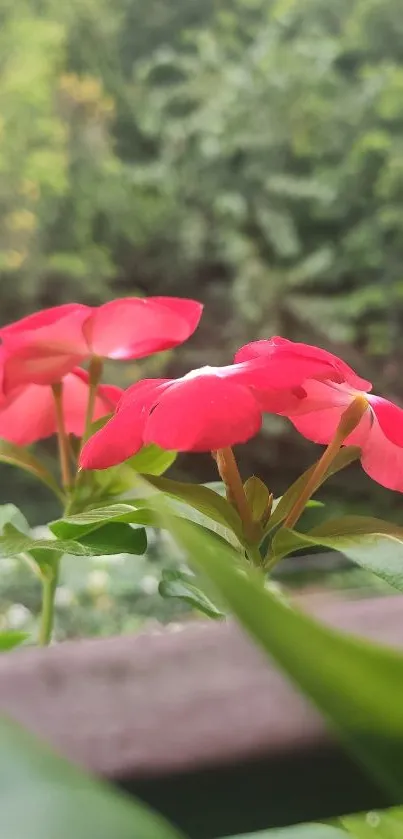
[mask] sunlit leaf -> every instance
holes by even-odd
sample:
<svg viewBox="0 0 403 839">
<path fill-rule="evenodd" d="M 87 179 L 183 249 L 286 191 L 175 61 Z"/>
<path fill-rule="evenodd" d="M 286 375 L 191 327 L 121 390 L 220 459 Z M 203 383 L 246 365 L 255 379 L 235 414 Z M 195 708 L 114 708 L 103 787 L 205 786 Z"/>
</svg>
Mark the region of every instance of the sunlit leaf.
<svg viewBox="0 0 403 839">
<path fill-rule="evenodd" d="M 21 645 L 24 641 L 28 639 L 29 634 L 24 632 L 11 630 L 0 632 L 0 652 L 5 652 L 15 648 L 16 647 Z"/>
<path fill-rule="evenodd" d="M 398 590 L 403 590 L 403 529 L 396 525 L 371 517 L 346 516 L 325 523 L 304 534 L 285 529 L 279 530 L 273 540 L 271 554 L 273 563 L 295 551 L 302 550 L 306 551 L 313 547 L 323 547 L 338 551 L 362 567 L 380 577 Z"/>
</svg>

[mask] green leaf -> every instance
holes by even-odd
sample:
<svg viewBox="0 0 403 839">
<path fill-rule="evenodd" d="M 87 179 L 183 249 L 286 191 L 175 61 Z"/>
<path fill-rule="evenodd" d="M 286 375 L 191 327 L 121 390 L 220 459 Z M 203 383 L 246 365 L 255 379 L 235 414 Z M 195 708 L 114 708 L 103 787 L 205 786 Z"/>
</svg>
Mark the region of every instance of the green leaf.
<svg viewBox="0 0 403 839">
<path fill-rule="evenodd" d="M 101 839 L 185 839 L 178 831 L 143 805 L 100 782 L 95 781 L 78 769 L 54 754 L 33 737 L 18 727 L 10 720 L 2 718 L 0 722 L 0 835 L 7 839 Z"/>
<path fill-rule="evenodd" d="M 65 554 L 84 556 L 102 555 L 102 551 L 85 546 L 77 541 L 69 540 L 34 539 L 28 535 L 23 534 L 9 523 L 4 528 L 3 533 L 0 537 L 0 556 L 9 557 L 17 556 L 22 553 L 30 553 L 35 551 L 44 552 L 44 556 L 49 555 L 49 559 L 52 555 L 57 556 Z M 38 559 L 40 554 L 33 554 Z"/>
<path fill-rule="evenodd" d="M 402 808 L 395 808 L 385 811 L 379 811 L 343 817 L 338 820 L 348 832 L 349 836 L 355 837 L 355 839 L 400 839 L 403 835 L 403 812 Z"/>
<path fill-rule="evenodd" d="M 353 752 L 394 797 L 401 800 L 403 793 L 403 656 L 397 652 L 337 632 L 320 624 L 282 601 L 266 589 L 263 575 L 255 569 L 238 570 L 226 546 L 216 542 L 206 533 L 196 532 L 193 525 L 183 521 L 172 520 L 169 527 L 180 543 L 189 552 L 189 561 L 209 577 L 234 614 L 255 639 L 323 713 Z"/>
<path fill-rule="evenodd" d="M 282 522 L 291 510 L 306 484 L 310 479 L 315 469 L 317 464 L 315 463 L 295 481 L 282 497 L 275 501 L 275 506 L 265 531 L 267 533 Z M 346 467 L 359 458 L 362 450 L 358 447 L 348 446 L 342 448 L 323 477 L 317 485 L 317 489 L 331 476 Z"/>
<path fill-rule="evenodd" d="M 151 444 L 144 447 L 134 456 L 124 463 L 139 473 L 156 476 L 160 476 L 167 471 L 169 467 L 173 464 L 177 457 L 177 452 L 167 451 L 154 444 Z"/>
<path fill-rule="evenodd" d="M 265 484 L 257 476 L 253 476 L 248 478 L 244 485 L 244 490 L 252 513 L 253 521 L 260 523 L 267 515 L 271 501 L 271 495 L 269 490 Z"/>
<path fill-rule="evenodd" d="M 228 839 L 348 839 L 346 832 L 338 828 L 328 825 L 312 823 L 277 829 L 271 829 L 256 833 L 231 837 Z"/>
<path fill-rule="evenodd" d="M 130 554 L 141 555 L 145 553 L 147 546 L 147 536 L 144 527 L 133 528 L 129 524 L 121 523 L 112 523 L 110 522 L 98 529 L 90 532 L 77 539 L 80 544 L 88 547 L 94 553 L 103 555 L 125 553 Z"/>
<path fill-rule="evenodd" d="M 181 571 L 163 570 L 162 577 L 159 587 L 159 592 L 163 598 L 177 598 L 187 603 L 210 618 L 217 620 L 225 619 L 225 614 L 217 608 L 214 604 L 197 585 L 197 578 L 193 575 L 187 574 Z"/>
<path fill-rule="evenodd" d="M 0 462 L 20 468 L 34 476 L 47 486 L 59 499 L 64 500 L 63 494 L 60 489 L 56 481 L 48 470 L 44 467 L 42 463 L 25 449 L 2 439 L 0 441 Z"/>
<path fill-rule="evenodd" d="M 8 651 L 22 644 L 29 636 L 29 634 L 24 632 L 9 630 L 11 631 L 4 631 L 0 632 L 0 652 Z"/>
<path fill-rule="evenodd" d="M 242 523 L 237 513 L 227 500 L 214 491 L 203 485 L 200 485 L 174 481 L 163 477 L 156 477 L 145 475 L 146 482 L 167 495 L 185 503 L 191 507 L 193 507 L 205 516 L 231 530 L 241 542 L 243 539 Z"/>
<path fill-rule="evenodd" d="M 346 516 L 325 523 L 304 534 L 285 529 L 279 530 L 272 541 L 271 554 L 275 562 L 294 551 L 305 550 L 314 547 L 323 547 L 339 551 L 363 568 L 377 575 L 398 590 L 403 591 L 403 529 L 393 524 L 372 517 Z"/>
<path fill-rule="evenodd" d="M 20 510 L 13 504 L 6 504 L 1 506 L 0 507 L 0 533 L 2 533 L 6 524 L 11 524 L 18 530 L 23 533 L 28 534 L 30 530 L 29 524 Z"/>
</svg>

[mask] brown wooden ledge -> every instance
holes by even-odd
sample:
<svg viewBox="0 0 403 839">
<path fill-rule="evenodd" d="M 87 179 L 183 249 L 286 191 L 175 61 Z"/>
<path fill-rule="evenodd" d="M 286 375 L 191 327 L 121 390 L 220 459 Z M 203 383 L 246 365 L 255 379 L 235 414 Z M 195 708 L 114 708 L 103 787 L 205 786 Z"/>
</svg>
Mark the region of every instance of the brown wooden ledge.
<svg viewBox="0 0 403 839">
<path fill-rule="evenodd" d="M 67 642 L 46 650 L 23 650 L 0 657 L 0 709 L 52 744 L 54 748 L 77 763 L 141 796 L 173 819 L 193 837 L 209 837 L 279 825 L 388 803 L 331 738 L 318 714 L 289 684 L 235 625 L 194 622 L 177 632 L 163 631 L 109 639 Z M 393 645 L 403 646 L 403 597 L 311 604 L 310 611 L 334 626 Z"/>
</svg>

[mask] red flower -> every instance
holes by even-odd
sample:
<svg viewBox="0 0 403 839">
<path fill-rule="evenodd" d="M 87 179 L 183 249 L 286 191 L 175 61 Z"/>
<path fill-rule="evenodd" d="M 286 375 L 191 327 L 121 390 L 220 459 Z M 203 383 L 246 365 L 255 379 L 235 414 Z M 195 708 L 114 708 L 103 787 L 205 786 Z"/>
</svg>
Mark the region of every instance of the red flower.
<svg viewBox="0 0 403 839">
<path fill-rule="evenodd" d="M 289 406 L 289 387 L 297 387 L 308 377 L 325 376 L 344 381 L 341 369 L 330 355 L 324 359 L 308 353 L 301 359 L 282 352 L 281 346 L 268 365 L 266 358 L 254 355 L 252 360 L 223 367 L 205 367 L 191 372 L 177 380 L 162 379 L 141 381 L 128 389 L 120 401 L 115 417 L 84 446 L 80 463 L 83 468 L 103 469 L 123 461 L 140 449 L 143 444 L 154 443 L 168 450 L 181 451 L 213 451 L 247 441 L 260 430 L 262 413 L 270 394 L 275 395 L 277 412 L 280 392 L 286 395 L 285 405 Z M 362 382 L 346 365 L 344 366 L 358 382 Z"/>
<path fill-rule="evenodd" d="M 0 401 L 0 437 L 14 443 L 21 445 L 28 445 L 55 434 L 57 430 L 54 403 L 51 387 L 29 384 L 14 390 Z M 66 431 L 77 436 L 81 437 L 84 431 L 85 417 L 88 400 L 88 373 L 77 367 L 63 378 L 63 406 Z M 100 385 L 95 403 L 93 419 L 96 420 L 114 411 L 122 393 L 122 389 L 112 386 Z"/>
<path fill-rule="evenodd" d="M 287 416 L 302 435 L 316 443 L 329 444 L 334 437 L 343 412 L 359 395 L 367 401 L 368 407 L 355 429 L 344 441 L 344 445 L 356 445 L 362 448 L 361 462 L 364 469 L 370 477 L 387 488 L 403 491 L 403 410 L 389 401 L 370 393 L 371 383 L 359 378 L 343 361 L 321 349 L 277 338 L 270 341 L 260 341 L 242 348 L 236 356 L 236 360 L 243 361 L 248 358 L 265 357 L 269 366 L 278 346 L 283 354 L 295 358 L 295 364 L 301 364 L 303 358 L 312 357 L 329 362 L 335 373 L 325 378 L 321 381 L 309 378 L 298 387 L 281 391 L 259 388 L 259 398 L 264 409 Z"/>
<path fill-rule="evenodd" d="M 196 301 L 176 298 L 152 297 L 148 298 L 125 298 L 112 301 L 96 308 L 78 304 L 68 304 L 44 310 L 24 318 L 1 329 L 0 336 L 7 354 L 4 372 L 4 386 L 6 393 L 15 386 L 31 382 L 43 385 L 58 381 L 78 364 L 92 356 L 114 359 L 136 359 L 171 348 L 185 341 L 196 329 L 202 313 L 202 305 Z"/>
</svg>

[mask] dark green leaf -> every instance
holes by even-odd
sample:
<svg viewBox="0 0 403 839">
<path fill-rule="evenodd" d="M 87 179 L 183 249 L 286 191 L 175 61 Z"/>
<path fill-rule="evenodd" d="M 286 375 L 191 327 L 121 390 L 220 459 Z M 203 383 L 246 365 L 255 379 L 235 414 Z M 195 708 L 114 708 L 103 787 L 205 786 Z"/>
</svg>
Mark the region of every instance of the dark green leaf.
<svg viewBox="0 0 403 839">
<path fill-rule="evenodd" d="M 372 517 L 346 516 L 325 523 L 304 534 L 288 530 L 279 530 L 273 540 L 271 552 L 274 562 L 293 552 L 319 546 L 339 551 L 362 567 L 380 577 L 399 590 L 403 590 L 403 529 L 393 524 Z"/>
<path fill-rule="evenodd" d="M 103 784 L 92 779 L 51 752 L 30 735 L 19 728 L 11 720 L 1 719 L 0 725 L 0 835 L 6 839 L 93 839 L 169 839 L 180 839 L 181 834 L 143 805 Z"/>
<path fill-rule="evenodd" d="M 207 533 L 196 532 L 193 525 L 183 521 L 172 520 L 169 527 L 189 554 L 189 561 L 208 576 L 235 615 L 256 640 L 275 659 L 301 690 L 309 696 L 337 730 L 353 752 L 394 797 L 402 799 L 403 793 L 403 656 L 397 652 L 350 637 L 323 626 L 283 602 L 265 588 L 263 575 L 255 569 L 240 572 L 234 563 L 225 545 L 216 543 Z"/>
<path fill-rule="evenodd" d="M 50 489 L 63 501 L 63 495 L 57 483 L 51 474 L 43 465 L 42 463 L 25 449 L 2 439 L 0 441 L 0 462 L 20 468 L 37 478 L 42 482 Z"/>
<path fill-rule="evenodd" d="M 28 633 L 17 631 L 11 631 L 4 631 L 0 632 L 0 651 L 3 652 L 8 651 L 22 644 L 29 637 Z"/>
<path fill-rule="evenodd" d="M 156 477 L 145 475 L 147 482 L 167 495 L 179 500 L 194 508 L 204 515 L 229 529 L 233 531 L 241 542 L 243 537 L 241 521 L 237 513 L 227 500 L 217 493 L 205 486 L 173 481 L 163 477 Z"/>
<path fill-rule="evenodd" d="M 275 502 L 275 507 L 266 529 L 266 533 L 270 531 L 284 520 L 296 502 L 306 484 L 310 479 L 317 464 L 314 464 L 295 481 L 283 496 Z M 330 477 L 356 460 L 360 457 L 361 451 L 358 447 L 349 446 L 341 449 L 325 474 L 318 484 L 317 489 Z"/>
<path fill-rule="evenodd" d="M 197 580 L 194 576 L 179 571 L 163 570 L 162 577 L 159 587 L 159 591 L 162 597 L 167 598 L 175 597 L 187 603 L 197 610 L 213 619 L 219 620 L 225 618 L 225 614 L 219 610 L 197 585 Z"/>
<path fill-rule="evenodd" d="M 103 555 L 125 553 L 130 554 L 141 555 L 145 553 L 147 546 L 147 538 L 145 529 L 142 527 L 134 528 L 125 523 L 111 522 L 78 538 L 80 544 L 86 546 L 94 553 Z"/>
</svg>

